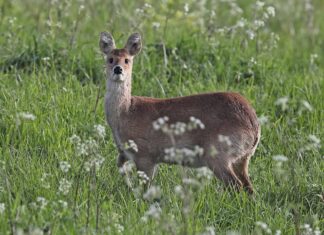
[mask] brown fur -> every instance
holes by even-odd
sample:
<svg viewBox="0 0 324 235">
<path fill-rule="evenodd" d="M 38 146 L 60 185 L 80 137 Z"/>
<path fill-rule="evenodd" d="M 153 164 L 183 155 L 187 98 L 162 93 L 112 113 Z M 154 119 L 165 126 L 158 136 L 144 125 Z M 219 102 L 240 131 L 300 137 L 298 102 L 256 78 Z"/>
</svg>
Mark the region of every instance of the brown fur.
<svg viewBox="0 0 324 235">
<path fill-rule="evenodd" d="M 163 116 L 169 116 L 169 123 L 180 122 L 188 122 L 190 115 L 199 119 L 206 125 L 205 129 L 188 132 L 176 139 L 177 147 L 187 147 L 198 145 L 204 148 L 204 155 L 198 158 L 192 163 L 187 165 L 191 167 L 197 167 L 208 166 L 225 184 L 238 188 L 244 187 L 250 194 L 254 191 L 248 173 L 248 163 L 256 148 L 260 138 L 260 129 L 255 111 L 246 99 L 237 93 L 225 92 L 211 93 L 166 99 L 160 99 L 145 97 L 131 96 L 131 85 L 132 59 L 139 51 L 142 45 L 139 34 L 133 34 L 129 39 L 124 49 L 115 49 L 111 34 L 104 34 L 109 40 L 106 48 L 102 39 L 100 43 L 101 49 L 106 55 L 108 61 L 110 57 L 114 57 L 115 64 L 107 64 L 108 81 L 107 79 L 106 110 L 107 120 L 113 132 L 116 143 L 121 155 L 118 160 L 118 166 L 122 166 L 129 158 L 133 159 L 138 169 L 144 171 L 148 176 L 152 177 L 155 165 L 163 162 L 170 163 L 164 159 L 164 149 L 172 146 L 171 140 L 164 133 L 153 129 L 152 122 Z M 123 82 L 115 82 L 113 68 L 117 65 L 123 66 Z M 134 140 L 138 147 L 138 152 L 127 151 L 121 146 L 129 140 Z M 232 143 L 231 147 L 218 140 L 219 135 L 228 136 Z M 212 156 L 211 150 L 214 146 L 218 152 L 216 156 Z M 129 64 L 124 63 L 125 58 L 129 58 Z"/>
</svg>

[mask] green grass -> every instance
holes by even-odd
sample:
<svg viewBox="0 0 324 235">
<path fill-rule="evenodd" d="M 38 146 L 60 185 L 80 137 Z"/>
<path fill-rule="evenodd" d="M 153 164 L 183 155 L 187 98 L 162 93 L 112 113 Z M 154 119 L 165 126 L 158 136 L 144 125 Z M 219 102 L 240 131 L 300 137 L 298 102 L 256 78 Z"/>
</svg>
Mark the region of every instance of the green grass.
<svg viewBox="0 0 324 235">
<path fill-rule="evenodd" d="M 272 231 L 281 230 L 282 234 L 306 234 L 305 230 L 298 227 L 307 224 L 324 232 L 324 147 L 315 144 L 309 139 L 309 135 L 315 135 L 323 144 L 324 134 L 324 5 L 322 1 L 312 1 L 313 9 L 305 8 L 306 1 L 292 0 L 286 2 L 278 0 L 268 1 L 264 7 L 274 6 L 277 14 L 265 21 L 265 25 L 256 32 L 256 37 L 251 41 L 246 33 L 255 19 L 260 19 L 262 13 L 254 8 L 255 1 L 236 1 L 243 13 L 235 13 L 228 3 L 215 0 L 200 4 L 195 1 L 168 1 L 164 4 L 147 1 L 153 7 L 144 7 L 144 1 L 84 1 L 84 9 L 80 11 L 81 1 L 57 1 L 12 1 L 0 0 L 0 203 L 4 203 L 5 209 L 0 215 L 0 235 L 21 232 L 27 233 L 40 229 L 46 234 L 118 234 L 118 224 L 124 227 L 122 234 L 200 234 L 208 226 L 214 227 L 217 234 L 224 234 L 228 231 L 236 231 L 242 234 L 263 234 L 256 224 L 257 220 L 266 223 Z M 161 186 L 163 193 L 161 200 L 162 215 L 160 220 L 149 220 L 146 224 L 141 219 L 151 203 L 135 196 L 118 171 L 116 164 L 117 153 L 108 125 L 106 138 L 99 142 L 99 153 L 106 158 L 95 178 L 83 170 L 79 171 L 83 159 L 76 155 L 69 138 L 74 134 L 86 139 L 93 135 L 93 126 L 97 124 L 106 125 L 103 104 L 105 88 L 104 62 L 98 47 L 99 33 L 105 30 L 113 33 L 118 47 L 123 46 L 131 32 L 138 31 L 143 35 L 144 48 L 135 61 L 133 72 L 133 95 L 160 97 L 173 97 L 215 91 L 238 91 L 249 99 L 257 111 L 258 116 L 266 116 L 269 121 L 262 126 L 261 142 L 250 164 L 250 174 L 257 193 L 253 199 L 244 194 L 226 191 L 216 179 L 209 181 L 199 190 L 193 190 L 190 211 L 185 220 L 182 213 L 183 202 L 174 192 L 174 187 L 180 184 L 183 170 L 178 166 L 161 165 L 153 184 Z M 59 192 L 59 183 L 62 177 L 72 181 L 72 187 L 66 196 Z M 288 109 L 283 111 L 275 102 L 282 97 L 288 97 Z M 36 117 L 34 121 L 18 120 L 21 112 L 33 113 Z M 285 155 L 289 159 L 279 167 L 273 159 L 273 155 Z M 59 166 L 61 161 L 67 161 L 72 166 L 68 173 L 63 173 Z M 243 17 L 247 20 L 245 27 L 227 30 Z M 42 208 L 36 197 L 44 197 L 48 203 Z M 195 172 L 191 169 L 185 169 L 185 174 L 193 177 Z M 189 3 L 189 14 L 184 14 L 184 3 Z M 311 112 L 303 104 L 305 100 L 312 106 Z M 159 22 L 161 27 L 154 29 L 152 22 Z M 60 200 L 67 202 L 67 208 L 62 207 Z M 42 181 L 43 174 L 48 174 L 46 179 Z M 310 60 L 315 53 L 319 57 Z M 96 215 L 99 223 L 96 229 Z"/>
</svg>

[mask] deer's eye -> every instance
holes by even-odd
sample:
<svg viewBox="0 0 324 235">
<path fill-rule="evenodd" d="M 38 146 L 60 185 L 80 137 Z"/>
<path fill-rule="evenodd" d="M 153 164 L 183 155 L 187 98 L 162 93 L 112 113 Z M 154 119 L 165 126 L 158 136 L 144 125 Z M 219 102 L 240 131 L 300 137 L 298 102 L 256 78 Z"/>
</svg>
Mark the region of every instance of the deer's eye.
<svg viewBox="0 0 324 235">
<path fill-rule="evenodd" d="M 128 64 L 129 63 L 129 59 L 126 58 L 125 60 L 125 64 Z"/>
<path fill-rule="evenodd" d="M 114 60 L 112 59 L 114 58 L 109 58 L 109 60 L 108 60 L 110 64 L 112 64 Z"/>
</svg>

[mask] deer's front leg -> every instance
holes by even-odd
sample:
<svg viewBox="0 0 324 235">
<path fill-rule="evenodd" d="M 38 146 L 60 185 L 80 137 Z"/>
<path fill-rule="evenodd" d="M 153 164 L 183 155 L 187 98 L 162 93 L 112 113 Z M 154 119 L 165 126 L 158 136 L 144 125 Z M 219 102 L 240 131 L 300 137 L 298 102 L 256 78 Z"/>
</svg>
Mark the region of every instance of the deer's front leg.
<svg viewBox="0 0 324 235">
<path fill-rule="evenodd" d="M 155 174 L 155 163 L 145 156 L 146 157 L 140 157 L 135 159 L 135 163 L 137 170 L 138 171 L 142 171 L 152 180 Z"/>
<path fill-rule="evenodd" d="M 119 154 L 118 158 L 117 159 L 117 164 L 118 168 L 124 167 L 123 166 L 128 160 L 124 153 L 120 151 Z"/>
</svg>

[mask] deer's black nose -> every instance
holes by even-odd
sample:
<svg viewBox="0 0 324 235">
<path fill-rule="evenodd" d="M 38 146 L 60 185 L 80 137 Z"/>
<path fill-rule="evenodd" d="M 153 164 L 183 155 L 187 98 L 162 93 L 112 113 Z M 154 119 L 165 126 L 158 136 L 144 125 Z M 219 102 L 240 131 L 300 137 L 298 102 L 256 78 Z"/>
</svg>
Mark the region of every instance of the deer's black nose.
<svg viewBox="0 0 324 235">
<path fill-rule="evenodd" d="M 114 71 L 114 74 L 118 74 L 116 75 L 122 74 L 122 67 L 117 65 L 117 67 L 116 65 L 113 71 Z"/>
</svg>

